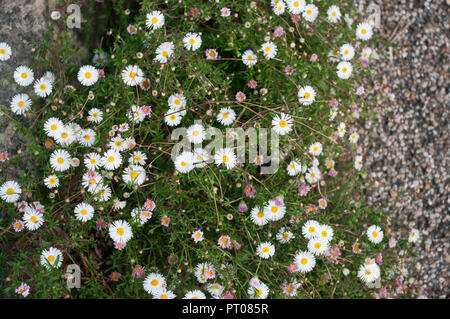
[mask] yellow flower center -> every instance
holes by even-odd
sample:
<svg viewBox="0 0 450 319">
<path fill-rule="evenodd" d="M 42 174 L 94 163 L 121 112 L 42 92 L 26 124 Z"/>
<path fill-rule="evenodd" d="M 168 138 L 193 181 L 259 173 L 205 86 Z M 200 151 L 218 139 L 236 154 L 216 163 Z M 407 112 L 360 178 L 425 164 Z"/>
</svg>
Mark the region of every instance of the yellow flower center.
<svg viewBox="0 0 450 319">
<path fill-rule="evenodd" d="M 308 264 L 307 263 L 307 259 L 306 258 L 302 258 L 301 260 L 301 264 L 304 265 Z"/>
<path fill-rule="evenodd" d="M 152 286 L 157 286 L 159 283 L 160 282 L 156 279 L 153 279 L 151 282 Z"/>
<path fill-rule="evenodd" d="M 225 155 L 222 157 L 223 162 L 225 163 L 229 161 L 229 157 Z"/>
<path fill-rule="evenodd" d="M 132 72 L 129 74 L 130 78 L 135 78 L 136 74 L 135 72 Z"/>
<path fill-rule="evenodd" d="M 295 1 L 293 5 L 295 6 L 293 7 L 298 7 L 299 6 L 299 2 L 297 1 Z"/>
<path fill-rule="evenodd" d="M 168 52 L 167 51 L 163 51 L 162 53 L 163 57 L 167 57 L 166 58 L 168 57 Z"/>
<path fill-rule="evenodd" d="M 0 48 L 0 54 L 3 54 L 1 55 L 6 54 L 6 50 L 2 48 L 1 50 Z"/>
<path fill-rule="evenodd" d="M 262 293 L 262 290 L 260 289 L 256 289 L 255 292 L 259 297 Z"/>
<path fill-rule="evenodd" d="M 8 188 L 6 192 L 8 195 L 13 195 L 15 192 L 16 191 L 12 188 Z"/>
<path fill-rule="evenodd" d="M 121 236 L 123 236 L 125 232 L 123 228 L 118 228 L 117 230 L 117 234 Z"/>
<path fill-rule="evenodd" d="M 368 33 L 367 32 L 367 30 L 366 29 L 362 29 L 361 33 L 364 34 Z"/>
<path fill-rule="evenodd" d="M 280 127 L 284 128 L 285 127 L 287 126 L 287 122 L 283 120 L 282 119 L 279 123 Z"/>
<path fill-rule="evenodd" d="M 332 16 L 336 16 L 336 12 L 333 11 L 332 14 Z"/>
<path fill-rule="evenodd" d="M 159 297 L 162 299 L 168 299 L 168 296 L 165 294 L 163 294 Z"/>
<path fill-rule="evenodd" d="M 327 231 L 322 231 L 322 237 L 327 237 Z"/>
<path fill-rule="evenodd" d="M 68 137 L 68 134 L 65 132 L 61 134 L 61 137 L 65 139 Z"/>
<path fill-rule="evenodd" d="M 311 15 L 312 14 L 312 10 L 310 9 L 308 9 L 307 12 L 308 15 Z"/>
<path fill-rule="evenodd" d="M 260 212 L 257 213 L 258 218 L 263 218 L 264 217 L 264 213 L 260 211 Z"/>
<path fill-rule="evenodd" d="M 90 79 L 92 76 L 93 75 L 89 72 L 86 72 L 85 74 L 85 78 Z"/>
<path fill-rule="evenodd" d="M 153 17 L 151 21 L 152 21 L 152 24 L 156 24 L 158 22 L 158 18 L 157 17 Z"/>
<path fill-rule="evenodd" d="M 378 235 L 378 233 L 377 232 L 374 232 L 373 231 L 372 236 L 376 238 Z"/>
<path fill-rule="evenodd" d="M 109 156 L 108 159 L 108 160 L 110 163 L 114 162 L 115 158 L 113 156 Z"/>
<path fill-rule="evenodd" d="M 53 263 L 55 259 L 56 258 L 52 255 L 47 258 L 50 263 Z"/>
<path fill-rule="evenodd" d="M 270 52 L 270 50 L 271 50 L 269 46 L 268 46 L 266 47 L 265 48 L 265 52 Z"/>
<path fill-rule="evenodd" d="M 138 173 L 136 172 L 131 172 L 130 176 L 131 176 L 132 179 L 136 179 L 138 177 Z"/>
<path fill-rule="evenodd" d="M 273 206 L 271 209 L 271 210 L 273 213 L 277 213 L 278 211 L 278 207 L 277 206 Z"/>
<path fill-rule="evenodd" d="M 315 249 L 320 249 L 321 248 L 321 244 L 320 243 L 316 243 L 314 246 Z"/>
<path fill-rule="evenodd" d="M 44 84 L 42 84 L 41 83 L 40 88 L 42 91 L 46 90 L 46 85 Z"/>
<path fill-rule="evenodd" d="M 304 95 L 305 98 L 308 99 L 310 98 L 310 93 L 308 92 L 307 91 Z"/>
<path fill-rule="evenodd" d="M 49 183 L 51 184 L 55 184 L 56 183 L 56 179 L 54 178 L 50 178 Z"/>
<path fill-rule="evenodd" d="M 86 215 L 87 214 L 87 210 L 86 209 L 82 209 L 80 213 L 83 215 Z"/>
<path fill-rule="evenodd" d="M 282 239 L 288 239 L 289 238 L 289 234 L 288 233 L 284 233 L 282 237 L 284 238 Z"/>
<path fill-rule="evenodd" d="M 191 38 L 189 41 L 189 42 L 191 45 L 195 44 L 195 39 Z"/>
<path fill-rule="evenodd" d="M 32 216 L 30 219 L 30 221 L 34 223 L 37 222 L 37 217 L 36 216 Z"/>
<path fill-rule="evenodd" d="M 28 77 L 27 73 L 23 72 L 21 75 L 22 78 L 25 79 Z"/>
<path fill-rule="evenodd" d="M 60 157 L 57 159 L 58 164 L 63 164 L 64 162 L 64 158 Z"/>
<path fill-rule="evenodd" d="M 172 121 L 176 119 L 176 116 L 175 115 L 171 115 L 170 118 Z"/>
<path fill-rule="evenodd" d="M 262 249 L 264 253 L 268 253 L 269 252 L 269 248 L 267 247 L 265 247 Z"/>
</svg>

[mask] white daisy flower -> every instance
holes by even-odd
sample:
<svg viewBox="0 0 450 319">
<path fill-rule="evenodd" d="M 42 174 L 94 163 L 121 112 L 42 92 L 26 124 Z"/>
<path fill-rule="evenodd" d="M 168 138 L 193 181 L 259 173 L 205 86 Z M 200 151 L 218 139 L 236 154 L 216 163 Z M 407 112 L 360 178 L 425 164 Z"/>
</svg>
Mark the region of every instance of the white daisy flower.
<svg viewBox="0 0 450 319">
<path fill-rule="evenodd" d="M 236 118 L 236 114 L 233 109 L 226 107 L 225 108 L 221 108 L 218 115 L 217 116 L 217 121 L 221 123 L 222 125 L 227 126 L 231 125 L 234 121 Z"/>
<path fill-rule="evenodd" d="M 352 45 L 348 44 L 345 44 L 340 47 L 340 53 L 341 59 L 345 61 L 349 61 L 354 57 L 355 51 L 354 47 Z"/>
<path fill-rule="evenodd" d="M 334 168 L 335 164 L 335 161 L 333 159 L 327 158 L 325 162 L 325 165 L 327 169 L 331 169 Z"/>
<path fill-rule="evenodd" d="M 333 5 L 329 7 L 327 11 L 327 15 L 328 21 L 330 21 L 332 23 L 336 23 L 340 20 L 341 16 L 341 13 L 339 7 Z"/>
<path fill-rule="evenodd" d="M 62 146 L 67 146 L 74 142 L 76 140 L 77 136 L 71 126 L 67 125 L 64 125 L 55 136 L 56 142 Z"/>
<path fill-rule="evenodd" d="M 304 19 L 309 22 L 314 22 L 318 15 L 319 11 L 317 7 L 313 4 L 308 4 L 310 5 L 306 5 L 302 13 Z"/>
<path fill-rule="evenodd" d="M 145 76 L 144 72 L 136 65 L 129 65 L 122 71 L 121 76 L 122 78 L 125 83 L 126 84 L 130 86 L 134 86 L 138 85 L 144 80 Z"/>
<path fill-rule="evenodd" d="M 173 292 L 169 290 L 162 289 L 160 290 L 159 290 L 154 293 L 153 294 L 153 298 L 156 299 L 175 299 L 176 297 L 176 296 Z"/>
<path fill-rule="evenodd" d="M 74 210 L 75 216 L 77 219 L 83 222 L 86 222 L 93 218 L 94 214 L 94 208 L 90 205 L 86 203 L 79 203 L 75 208 Z"/>
<path fill-rule="evenodd" d="M 311 271 L 314 267 L 316 263 L 316 260 L 313 254 L 307 251 L 303 252 L 300 252 L 295 255 L 295 261 L 298 266 L 301 273 L 306 273 Z"/>
<path fill-rule="evenodd" d="M 318 236 L 319 233 L 318 232 L 320 225 L 317 221 L 313 220 L 309 220 L 303 225 L 302 229 L 302 233 L 306 239 L 311 239 Z"/>
<path fill-rule="evenodd" d="M 204 139 L 205 139 L 206 135 L 206 134 L 205 130 L 203 126 L 199 124 L 194 124 L 189 127 L 186 132 L 186 136 L 191 143 L 197 144 L 201 144 Z"/>
<path fill-rule="evenodd" d="M 276 236 L 276 239 L 281 243 L 288 243 L 293 239 L 295 238 L 295 235 L 290 231 L 282 227 L 279 231 Z"/>
<path fill-rule="evenodd" d="M 99 74 L 97 69 L 94 67 L 90 65 L 85 65 L 80 68 L 77 76 L 80 83 L 85 86 L 91 86 L 97 82 L 99 78 Z"/>
<path fill-rule="evenodd" d="M 164 277 L 160 274 L 158 273 L 149 273 L 143 282 L 143 286 L 146 291 L 151 294 L 157 293 L 162 290 L 166 288 L 166 281 Z"/>
<path fill-rule="evenodd" d="M 306 105 L 310 105 L 314 102 L 316 95 L 316 93 L 313 87 L 309 86 L 304 86 L 306 87 L 301 87 L 298 92 L 298 100 L 301 104 Z"/>
<path fill-rule="evenodd" d="M 130 166 L 126 168 L 122 176 L 123 179 L 125 183 L 133 185 L 138 186 L 142 185 L 144 182 L 146 177 L 146 173 L 144 168 L 138 165 L 130 165 Z"/>
<path fill-rule="evenodd" d="M 380 227 L 376 225 L 373 225 L 369 227 L 366 232 L 368 238 L 371 242 L 376 244 L 380 243 L 383 239 L 383 233 Z"/>
<path fill-rule="evenodd" d="M 192 237 L 195 243 L 202 241 L 204 239 L 203 234 L 204 233 L 200 230 L 198 230 L 194 232 L 191 237 Z"/>
<path fill-rule="evenodd" d="M 49 137 L 55 137 L 59 131 L 59 130 L 63 128 L 64 126 L 63 122 L 57 118 L 53 117 L 50 117 L 44 124 L 44 130 Z"/>
<path fill-rule="evenodd" d="M 269 220 L 263 209 L 262 210 L 259 206 L 255 206 L 251 211 L 250 214 L 250 218 L 253 223 L 259 226 L 263 226 L 267 224 L 269 221 Z"/>
<path fill-rule="evenodd" d="M 329 242 L 333 239 L 334 233 L 333 229 L 330 226 L 326 225 L 319 225 L 317 229 L 317 237 Z"/>
<path fill-rule="evenodd" d="M 362 156 L 359 155 L 355 157 L 354 166 L 355 169 L 359 171 L 360 169 L 361 171 L 362 165 Z"/>
<path fill-rule="evenodd" d="M 267 42 L 263 44 L 262 43 L 261 50 L 265 57 L 265 58 L 270 59 L 275 57 L 277 53 L 277 46 L 272 42 Z"/>
<path fill-rule="evenodd" d="M 330 50 L 328 54 L 328 57 L 330 61 L 334 62 L 338 62 L 340 60 L 339 51 L 337 50 Z"/>
<path fill-rule="evenodd" d="M 83 129 L 79 131 L 77 135 L 77 139 L 78 141 L 81 145 L 90 147 L 90 146 L 94 145 L 94 144 L 96 140 L 96 132 L 92 129 L 88 129 L 90 128 L 86 129 Z"/>
<path fill-rule="evenodd" d="M 359 24 L 358 25 L 356 29 L 356 37 L 361 40 L 365 41 L 370 39 L 372 37 L 373 33 L 372 26 L 368 23 L 364 22 Z"/>
<path fill-rule="evenodd" d="M 329 118 L 331 122 L 332 121 L 335 119 L 335 118 L 337 114 L 338 108 L 336 107 L 332 107 L 330 110 Z"/>
<path fill-rule="evenodd" d="M 221 294 L 222 295 L 224 288 L 223 286 L 217 283 L 212 283 L 208 285 L 206 289 L 214 298 L 220 298 Z"/>
<path fill-rule="evenodd" d="M 361 52 L 361 54 L 360 59 L 363 60 L 368 60 L 370 57 L 372 53 L 372 49 L 368 47 L 366 48 L 364 48 Z"/>
<path fill-rule="evenodd" d="M 206 299 L 206 296 L 202 291 L 198 290 L 191 290 L 190 292 L 189 290 L 183 298 L 184 299 Z"/>
<path fill-rule="evenodd" d="M 306 4 L 305 0 L 287 0 L 287 4 L 289 12 L 293 14 L 300 14 L 305 8 Z"/>
<path fill-rule="evenodd" d="M 214 156 L 215 163 L 218 167 L 221 163 L 225 165 L 227 169 L 232 169 L 236 166 L 237 162 L 237 158 L 235 154 L 232 149 L 228 148 L 222 148 L 217 151 Z"/>
<path fill-rule="evenodd" d="M 119 198 L 115 198 L 113 201 L 113 206 L 111 207 L 115 210 L 119 210 L 123 209 L 126 205 L 126 201 L 120 201 L 120 199 Z"/>
<path fill-rule="evenodd" d="M 205 149 L 201 148 L 198 148 L 194 149 L 194 167 L 197 168 L 201 168 L 206 166 L 206 164 L 210 161 L 210 157 L 208 153 Z"/>
<path fill-rule="evenodd" d="M 55 80 L 55 76 L 53 72 L 47 71 L 41 78 L 46 80 L 52 83 L 53 84 Z"/>
<path fill-rule="evenodd" d="M 121 152 L 125 150 L 126 150 L 127 147 L 125 145 L 124 140 L 121 136 L 117 136 L 110 139 L 112 140 L 108 143 L 108 146 L 116 151 Z"/>
<path fill-rule="evenodd" d="M 42 251 L 40 259 L 40 264 L 46 268 L 47 269 L 58 268 L 61 266 L 63 259 L 62 253 L 59 249 L 52 247 L 49 248 Z"/>
<path fill-rule="evenodd" d="M 339 78 L 343 79 L 347 79 L 351 76 L 352 72 L 352 68 L 353 70 L 351 63 L 347 62 L 340 62 L 337 66 L 337 74 Z"/>
<path fill-rule="evenodd" d="M 375 263 L 371 263 L 373 264 L 365 264 L 361 265 L 358 271 L 358 276 L 363 282 L 367 283 L 371 283 L 378 279 L 380 275 L 380 270 L 379 266 Z"/>
<path fill-rule="evenodd" d="M 313 166 L 313 167 L 308 168 L 308 170 L 305 175 L 305 179 L 309 182 L 307 183 L 313 184 L 317 183 L 320 179 L 321 177 L 321 173 L 318 167 Z"/>
<path fill-rule="evenodd" d="M 96 170 L 96 169 L 101 167 L 102 165 L 101 160 L 101 156 L 97 153 L 93 152 L 88 154 L 87 154 L 84 160 L 84 163 L 87 168 L 91 170 Z"/>
<path fill-rule="evenodd" d="M 282 112 L 279 116 L 278 113 L 272 120 L 272 129 L 277 133 L 280 135 L 285 135 L 292 131 L 292 127 L 294 121 L 291 116 Z"/>
<path fill-rule="evenodd" d="M 276 15 L 280 15 L 284 13 L 285 11 L 286 6 L 284 2 L 280 0 L 279 0 L 276 5 L 273 6 L 273 11 Z"/>
<path fill-rule="evenodd" d="M 299 174 L 301 172 L 302 168 L 302 167 L 298 160 L 292 160 L 287 167 L 287 172 L 289 176 L 295 176 Z"/>
<path fill-rule="evenodd" d="M 250 298 L 257 299 L 265 299 L 267 298 L 270 291 L 267 285 L 259 281 L 257 285 L 250 286 L 247 291 L 248 295 L 249 293 Z"/>
<path fill-rule="evenodd" d="M 312 253 L 317 256 L 319 255 L 323 255 L 324 253 L 328 251 L 329 248 L 328 241 L 318 237 L 314 237 L 310 239 L 308 243 L 308 251 Z"/>
<path fill-rule="evenodd" d="M 183 173 L 187 173 L 191 171 L 194 167 L 194 162 L 195 160 L 193 152 L 185 151 L 176 157 L 176 158 L 174 162 L 175 167 L 178 172 Z"/>
<path fill-rule="evenodd" d="M 139 106 L 135 105 L 132 105 L 127 113 L 127 116 L 129 120 L 134 122 L 135 123 L 140 123 L 145 120 L 145 115 L 144 113 Z"/>
<path fill-rule="evenodd" d="M 55 175 L 50 175 L 44 179 L 44 183 L 46 187 L 50 189 L 55 188 L 59 186 L 59 178 Z"/>
<path fill-rule="evenodd" d="M 51 19 L 54 20 L 59 20 L 61 17 L 61 13 L 59 11 L 55 10 L 56 11 L 52 11 L 50 15 Z"/>
<path fill-rule="evenodd" d="M 262 243 L 256 247 L 256 252 L 258 256 L 264 259 L 267 259 L 273 256 L 275 252 L 275 247 L 269 242 L 264 242 Z"/>
<path fill-rule="evenodd" d="M 31 69 L 26 66 L 20 66 L 16 68 L 16 69 L 13 76 L 16 83 L 20 85 L 25 87 L 30 85 L 34 80 L 34 73 Z"/>
<path fill-rule="evenodd" d="M 141 166 L 145 165 L 147 159 L 147 155 L 144 153 L 140 151 L 134 151 L 130 157 L 129 159 L 129 163 L 132 164 L 137 165 L 135 164 L 143 165 Z"/>
<path fill-rule="evenodd" d="M 174 52 L 174 47 L 175 49 L 173 42 L 163 42 L 156 50 L 156 61 L 160 62 L 161 63 L 167 63 L 168 59 L 172 56 Z"/>
<path fill-rule="evenodd" d="M 27 94 L 17 94 L 12 98 L 10 106 L 12 112 L 16 114 L 21 115 L 28 111 L 30 108 L 32 104 L 31 100 Z"/>
<path fill-rule="evenodd" d="M 92 108 L 88 113 L 88 115 L 87 120 L 95 123 L 99 123 L 102 121 L 103 117 L 103 113 L 100 109 L 96 108 Z"/>
<path fill-rule="evenodd" d="M 242 60 L 244 64 L 250 67 L 256 64 L 258 59 L 257 58 L 257 57 L 252 50 L 246 50 L 242 55 Z"/>
<path fill-rule="evenodd" d="M 114 170 L 118 168 L 122 163 L 122 158 L 121 154 L 117 151 L 111 149 L 104 153 L 104 154 L 102 158 L 102 166 L 107 170 Z"/>
<path fill-rule="evenodd" d="M 181 94 L 172 94 L 168 99 L 168 104 L 171 109 L 180 110 L 181 110 L 180 113 L 183 117 L 186 113 L 186 109 L 185 111 L 186 105 L 186 98 Z"/>
<path fill-rule="evenodd" d="M 182 116 L 180 111 L 178 109 L 170 108 L 165 114 L 165 115 L 164 119 L 166 124 L 169 126 L 176 126 L 180 124 L 183 116 Z"/>
<path fill-rule="evenodd" d="M 0 196 L 5 202 L 9 203 L 13 203 L 17 201 L 20 197 L 20 195 L 22 192 L 22 190 L 20 186 L 17 182 L 13 181 L 8 181 L 1 185 L 0 190 Z"/>
<path fill-rule="evenodd" d="M 419 230 L 413 228 L 410 232 L 408 238 L 408 242 L 412 243 L 416 243 L 419 240 L 420 234 Z"/>
<path fill-rule="evenodd" d="M 183 39 L 183 43 L 185 48 L 188 50 L 195 51 L 200 48 L 201 44 L 202 44 L 202 40 L 199 34 L 197 33 L 192 33 L 190 32 L 186 34 L 186 35 Z"/>
<path fill-rule="evenodd" d="M 25 210 L 22 220 L 23 219 L 25 226 L 28 230 L 32 231 L 36 230 L 41 227 L 44 222 L 43 214 L 35 209 L 31 207 L 27 206 Z"/>
<path fill-rule="evenodd" d="M 316 142 L 316 143 L 311 144 L 309 148 L 309 152 L 311 155 L 318 156 L 322 154 L 322 150 L 323 148 L 321 143 L 320 142 Z"/>
<path fill-rule="evenodd" d="M 264 213 L 270 221 L 277 221 L 283 218 L 286 212 L 286 208 L 284 204 L 280 205 L 278 205 L 275 201 L 271 199 L 265 207 L 264 205 Z"/>
<path fill-rule="evenodd" d="M 12 51 L 10 46 L 6 43 L 5 42 L 1 42 L 0 45 L 0 61 L 6 61 L 10 58 L 11 54 Z"/>
<path fill-rule="evenodd" d="M 160 28 L 164 25 L 165 21 L 164 15 L 159 11 L 157 10 L 151 12 L 146 15 L 146 24 L 147 28 L 155 30 Z"/>
<path fill-rule="evenodd" d="M 352 143 L 357 143 L 357 142 L 359 139 L 359 134 L 356 132 L 355 132 L 351 134 L 350 133 L 349 140 Z"/>
<path fill-rule="evenodd" d="M 342 138 L 342 136 L 343 138 L 346 132 L 346 127 L 345 123 L 341 122 L 338 127 L 338 136 Z"/>
<path fill-rule="evenodd" d="M 97 192 L 96 190 L 96 195 L 95 200 L 102 202 L 105 202 L 109 200 L 111 196 L 111 188 L 108 186 L 103 185 L 99 185 L 98 190 Z"/>
<path fill-rule="evenodd" d="M 109 227 L 109 234 L 112 240 L 115 242 L 119 243 L 124 244 L 130 240 L 133 234 L 132 231 L 131 227 L 128 222 L 127 222 L 123 220 L 115 220 Z"/>
<path fill-rule="evenodd" d="M 103 67 L 104 65 L 107 61 L 107 55 L 105 53 L 101 52 L 99 53 L 94 54 L 92 61 L 97 67 Z"/>
<path fill-rule="evenodd" d="M 40 97 L 46 97 L 50 95 L 52 91 L 52 83 L 49 81 L 41 78 L 34 83 L 34 90 L 36 94 Z"/>
<path fill-rule="evenodd" d="M 52 168 L 56 171 L 61 172 L 68 170 L 70 168 L 72 159 L 70 155 L 66 150 L 60 149 L 53 151 L 53 152 L 50 157 L 50 164 Z"/>
</svg>

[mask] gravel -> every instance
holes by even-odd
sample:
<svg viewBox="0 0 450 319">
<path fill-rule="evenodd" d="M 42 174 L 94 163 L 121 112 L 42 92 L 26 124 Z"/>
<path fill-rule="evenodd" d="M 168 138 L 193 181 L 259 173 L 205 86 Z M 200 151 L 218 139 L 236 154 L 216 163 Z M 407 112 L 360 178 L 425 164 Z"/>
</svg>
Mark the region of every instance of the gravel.
<svg viewBox="0 0 450 319">
<path fill-rule="evenodd" d="M 418 228 L 421 233 L 421 240 L 413 249 L 417 255 L 416 264 L 408 265 L 408 269 L 415 281 L 414 285 L 423 289 L 424 296 L 430 298 L 449 298 L 449 276 L 450 272 L 449 241 L 448 237 L 450 216 L 449 211 L 449 134 L 448 130 L 449 102 L 449 46 L 448 42 L 449 28 L 449 1 L 395 1 L 379 1 L 381 10 L 381 30 L 377 33 L 390 44 L 379 43 L 377 49 L 379 58 L 375 63 L 375 74 L 367 79 L 366 88 L 369 97 L 377 99 L 378 119 L 358 119 L 364 155 L 364 164 L 369 172 L 365 180 L 367 201 L 373 206 L 389 213 L 392 222 L 401 226 L 405 237 L 411 228 Z"/>
</svg>

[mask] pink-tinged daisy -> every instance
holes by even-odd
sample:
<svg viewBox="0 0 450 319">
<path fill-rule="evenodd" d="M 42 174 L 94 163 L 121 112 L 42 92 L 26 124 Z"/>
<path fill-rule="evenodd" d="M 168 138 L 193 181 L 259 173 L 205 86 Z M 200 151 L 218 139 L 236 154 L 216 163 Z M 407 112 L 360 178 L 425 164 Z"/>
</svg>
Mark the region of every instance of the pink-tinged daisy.
<svg viewBox="0 0 450 319">
<path fill-rule="evenodd" d="M 141 108 L 142 113 L 147 116 L 151 114 L 152 113 L 152 109 L 151 106 L 143 105 Z"/>
<path fill-rule="evenodd" d="M 298 23 L 300 20 L 300 15 L 296 14 L 293 14 L 291 17 L 291 21 L 294 23 Z"/>
<path fill-rule="evenodd" d="M 248 87 L 252 89 L 255 89 L 258 85 L 257 81 L 253 80 L 250 80 L 248 83 Z"/>
<path fill-rule="evenodd" d="M 146 271 L 145 267 L 141 266 L 137 266 L 133 268 L 132 273 L 132 277 L 136 278 L 140 278 L 144 276 L 145 276 Z"/>
<path fill-rule="evenodd" d="M 281 27 L 277 27 L 274 31 L 274 36 L 276 37 L 280 37 L 285 33 L 283 28 Z"/>
<path fill-rule="evenodd" d="M 308 214 L 313 214 L 311 213 L 315 214 L 317 210 L 317 207 L 315 205 L 311 204 L 310 204 L 306 206 L 305 212 Z"/>
<path fill-rule="evenodd" d="M 0 162 L 5 162 L 9 159 L 8 154 L 5 150 L 4 152 L 1 152 L 0 155 Z"/>
<path fill-rule="evenodd" d="M 235 97 L 238 102 L 242 102 L 246 100 L 246 96 L 243 92 L 239 91 L 240 92 L 237 92 Z"/>
<path fill-rule="evenodd" d="M 232 247 L 232 243 L 230 237 L 226 235 L 221 235 L 218 240 L 218 244 L 221 248 L 226 249 L 231 249 Z"/>
<path fill-rule="evenodd" d="M 299 269 L 299 268 L 298 264 L 294 262 L 295 263 L 291 263 L 288 267 L 288 271 L 291 273 L 297 272 Z"/>
<path fill-rule="evenodd" d="M 128 24 L 127 31 L 128 33 L 132 35 L 135 35 L 137 32 L 137 28 L 134 26 L 130 24 L 129 26 Z"/>
<path fill-rule="evenodd" d="M 323 210 L 324 209 L 327 207 L 327 203 L 326 199 L 322 198 L 318 201 L 319 208 Z"/>
<path fill-rule="evenodd" d="M 169 255 L 167 258 L 169 264 L 172 265 L 177 263 L 178 261 L 178 256 L 174 255 Z"/>
<path fill-rule="evenodd" d="M 126 243 L 114 242 L 114 247 L 118 250 L 122 250 L 126 247 Z"/>
<path fill-rule="evenodd" d="M 207 61 L 208 60 L 216 60 L 218 57 L 218 52 L 214 49 L 206 49 L 205 53 Z"/>
<path fill-rule="evenodd" d="M 304 196 L 308 196 L 307 195 L 311 189 L 311 187 L 309 186 L 303 185 L 298 188 L 298 192 L 299 196 L 306 197 Z"/>
<path fill-rule="evenodd" d="M 202 241 L 204 239 L 203 234 L 204 233 L 200 230 L 198 230 L 194 232 L 191 237 L 193 238 L 195 243 Z"/>
<path fill-rule="evenodd" d="M 106 228 L 107 226 L 107 224 L 105 220 L 103 219 L 100 219 L 96 220 L 96 225 L 98 230 L 101 230 Z"/>
<path fill-rule="evenodd" d="M 14 291 L 18 294 L 20 294 L 24 297 L 27 297 L 29 295 L 30 287 L 29 285 L 25 283 L 21 283 L 21 285 Z"/>
<path fill-rule="evenodd" d="M 115 282 L 119 281 L 120 277 L 121 279 L 121 274 L 119 272 L 115 271 L 111 273 L 109 277 L 111 281 L 115 281 Z"/>
<path fill-rule="evenodd" d="M 19 232 L 23 230 L 24 228 L 24 223 L 20 220 L 16 220 L 12 225 L 13 228 L 15 232 Z"/>
<path fill-rule="evenodd" d="M 161 218 L 161 225 L 167 227 L 169 227 L 170 223 L 170 217 L 165 216 Z"/>
<path fill-rule="evenodd" d="M 284 72 L 289 76 L 293 74 L 295 70 L 295 68 L 289 65 L 284 68 Z"/>
<path fill-rule="evenodd" d="M 256 189 L 251 185 L 246 185 L 244 188 L 244 193 L 246 197 L 253 198 L 256 192 Z"/>
<path fill-rule="evenodd" d="M 143 206 L 146 210 L 148 210 L 152 212 L 155 209 L 156 205 L 154 201 L 150 199 L 147 199 Z"/>
<path fill-rule="evenodd" d="M 230 9 L 225 7 L 226 8 L 222 8 L 221 11 L 221 17 L 229 17 L 231 13 L 231 10 Z"/>
</svg>

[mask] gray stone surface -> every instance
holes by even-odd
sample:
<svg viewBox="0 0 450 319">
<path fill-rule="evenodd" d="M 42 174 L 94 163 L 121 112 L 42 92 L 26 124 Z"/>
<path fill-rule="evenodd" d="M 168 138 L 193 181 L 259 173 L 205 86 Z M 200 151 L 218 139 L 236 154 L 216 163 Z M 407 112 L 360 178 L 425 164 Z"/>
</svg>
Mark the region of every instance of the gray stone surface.
<svg viewBox="0 0 450 319">
<path fill-rule="evenodd" d="M 382 13 L 382 29 L 379 33 L 383 39 L 389 41 L 391 45 L 384 45 L 379 42 L 377 50 L 380 59 L 374 63 L 376 71 L 373 77 L 367 79 L 366 87 L 369 95 L 379 100 L 376 111 L 380 115 L 379 119 L 359 120 L 364 154 L 365 165 L 368 170 L 368 176 L 365 181 L 367 198 L 371 205 L 381 209 L 389 214 L 393 222 L 402 226 L 405 237 L 412 227 L 417 228 L 421 231 L 421 243 L 414 245 L 414 252 L 418 255 L 417 264 L 408 264 L 408 269 L 415 279 L 414 285 L 424 289 L 424 295 L 431 298 L 448 298 L 450 266 L 449 249 L 450 194 L 449 175 L 449 69 L 449 44 L 448 33 L 450 21 L 448 1 L 396 1 L 384 0 L 381 7 Z M 392 62 L 389 52 L 389 46 L 393 47 Z M 402 49 L 406 50 L 406 56 L 402 56 Z"/>
</svg>

